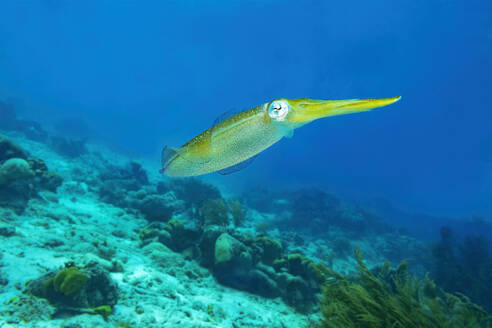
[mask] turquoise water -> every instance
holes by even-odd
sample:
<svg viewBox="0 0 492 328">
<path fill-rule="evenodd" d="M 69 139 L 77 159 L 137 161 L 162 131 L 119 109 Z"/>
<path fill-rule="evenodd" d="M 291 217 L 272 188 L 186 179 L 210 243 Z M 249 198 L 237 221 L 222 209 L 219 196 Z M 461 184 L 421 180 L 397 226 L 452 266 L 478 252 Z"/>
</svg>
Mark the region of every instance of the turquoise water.
<svg viewBox="0 0 492 328">
<path fill-rule="evenodd" d="M 384 276 L 384 260 L 395 268 L 406 258 L 410 274 L 421 278 L 420 295 L 405 312 L 415 322 L 401 319 L 400 325 L 440 327 L 437 322 L 422 323 L 434 301 L 462 293 L 485 312 L 461 299 L 457 308 L 441 304 L 441 313 L 432 316 L 463 326 L 456 313 L 473 321 L 470 327 L 489 327 L 486 312 L 492 311 L 490 284 L 492 265 L 490 242 L 492 238 L 492 166 L 491 61 L 492 45 L 491 4 L 486 1 L 351 1 L 234 1 L 64 2 L 44 0 L 0 3 L 0 327 L 265 327 L 350 326 L 329 308 L 345 300 L 343 287 L 350 283 L 366 287 L 367 273 L 357 262 L 359 249 L 368 268 L 388 289 L 383 299 L 400 295 L 395 280 L 400 269 Z M 320 119 L 301 128 L 258 155 L 247 167 L 228 175 L 213 173 L 193 178 L 175 178 L 160 174 L 162 147 L 179 147 L 214 124 L 225 113 L 241 112 L 279 98 L 341 99 L 394 97 L 402 96 L 400 102 L 368 112 Z M 378 325 L 365 327 L 387 327 L 397 319 L 385 317 Z M 351 308 L 347 316 L 355 321 L 364 310 Z M 390 312 L 374 292 L 370 297 Z M 426 274 L 436 283 L 433 290 L 424 278 Z"/>
</svg>

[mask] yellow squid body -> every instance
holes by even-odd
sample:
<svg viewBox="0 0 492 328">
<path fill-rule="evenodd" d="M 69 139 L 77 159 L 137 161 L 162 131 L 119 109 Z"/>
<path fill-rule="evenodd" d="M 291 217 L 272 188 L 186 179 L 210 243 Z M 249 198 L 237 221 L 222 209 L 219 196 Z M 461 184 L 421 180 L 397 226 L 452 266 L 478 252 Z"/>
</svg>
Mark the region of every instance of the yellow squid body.
<svg viewBox="0 0 492 328">
<path fill-rule="evenodd" d="M 192 139 L 181 147 L 176 149 L 167 147 L 162 152 L 162 172 L 169 176 L 179 177 L 194 176 L 238 167 L 283 138 L 291 136 L 294 129 L 319 118 L 358 112 L 367 111 L 373 108 L 385 106 L 398 101 L 400 97 L 378 99 L 327 100 L 297 99 L 277 99 L 246 111 L 237 114 L 215 125 Z"/>
</svg>

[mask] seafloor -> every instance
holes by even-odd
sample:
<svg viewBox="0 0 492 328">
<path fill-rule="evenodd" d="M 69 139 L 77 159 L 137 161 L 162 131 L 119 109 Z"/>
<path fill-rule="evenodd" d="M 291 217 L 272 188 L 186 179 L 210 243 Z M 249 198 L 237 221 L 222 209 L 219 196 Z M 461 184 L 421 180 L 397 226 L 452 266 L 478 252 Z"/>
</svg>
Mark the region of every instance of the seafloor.
<svg viewBox="0 0 492 328">
<path fill-rule="evenodd" d="M 196 179 L 170 179 L 160 175 L 157 161 L 137 161 L 97 143 L 78 142 L 60 137 L 32 136 L 13 130 L 1 132 L 0 141 L 0 327 L 258 327 L 287 328 L 313 326 L 321 320 L 320 305 L 321 280 L 336 283 L 335 272 L 346 277 L 357 272 L 359 267 L 352 253 L 355 246 L 362 251 L 366 265 L 371 269 L 386 260 L 396 264 L 407 257 L 414 272 L 422 274 L 431 269 L 432 256 L 427 244 L 396 229 L 364 209 L 318 190 L 299 190 L 280 192 L 257 188 L 232 197 L 224 197 L 228 192 Z"/>
</svg>

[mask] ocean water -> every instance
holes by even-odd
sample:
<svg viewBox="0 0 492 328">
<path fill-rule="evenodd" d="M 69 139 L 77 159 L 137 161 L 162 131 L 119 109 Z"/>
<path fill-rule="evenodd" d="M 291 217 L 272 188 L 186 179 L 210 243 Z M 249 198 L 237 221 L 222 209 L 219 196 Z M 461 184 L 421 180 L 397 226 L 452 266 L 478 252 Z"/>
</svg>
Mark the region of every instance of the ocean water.
<svg viewBox="0 0 492 328">
<path fill-rule="evenodd" d="M 492 3 L 488 1 L 146 1 L 38 1 L 7 1 L 0 3 L 0 304 L 0 327 L 437 327 L 490 327 L 492 308 L 492 104 Z M 212 143 L 221 119 L 275 100 L 304 98 L 328 100 L 387 98 L 401 96 L 399 102 L 367 112 L 323 118 L 300 127 L 264 151 L 243 169 L 228 175 L 214 173 L 177 179 L 160 173 L 162 148 L 168 156 L 188 156 L 173 150 L 209 128 Z M 229 149 L 223 149 L 211 159 L 184 158 L 184 163 L 201 168 L 215 161 L 227 161 Z M 253 146 L 267 140 L 265 131 L 251 125 Z M 238 157 L 250 148 L 234 150 Z M 290 101 L 290 114 L 297 109 Z"/>
</svg>

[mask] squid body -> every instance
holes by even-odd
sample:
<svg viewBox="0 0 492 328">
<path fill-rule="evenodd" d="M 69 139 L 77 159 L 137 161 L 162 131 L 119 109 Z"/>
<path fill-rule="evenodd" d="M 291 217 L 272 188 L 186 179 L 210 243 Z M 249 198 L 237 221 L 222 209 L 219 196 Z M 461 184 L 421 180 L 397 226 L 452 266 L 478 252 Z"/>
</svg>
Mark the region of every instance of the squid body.
<svg viewBox="0 0 492 328">
<path fill-rule="evenodd" d="M 257 154 L 268 148 L 283 138 L 292 136 L 293 130 L 315 120 L 325 117 L 368 111 L 374 108 L 385 106 L 398 101 L 400 97 L 377 99 L 326 100 L 298 99 L 276 99 L 264 104 L 236 114 L 222 117 L 212 127 L 198 135 L 179 148 L 164 147 L 162 154 L 162 168 L 161 172 L 169 176 L 180 177 L 195 176 L 217 171 L 223 174 L 227 174 L 242 169 L 251 163 Z"/>
</svg>

